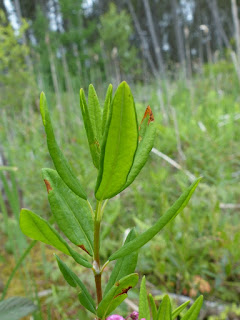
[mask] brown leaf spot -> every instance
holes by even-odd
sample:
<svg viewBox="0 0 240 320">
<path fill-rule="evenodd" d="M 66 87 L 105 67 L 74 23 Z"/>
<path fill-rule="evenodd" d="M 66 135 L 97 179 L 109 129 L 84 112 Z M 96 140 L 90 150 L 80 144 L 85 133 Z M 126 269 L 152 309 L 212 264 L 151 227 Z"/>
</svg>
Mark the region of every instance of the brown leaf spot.
<svg viewBox="0 0 240 320">
<path fill-rule="evenodd" d="M 151 109 L 149 105 L 148 105 L 146 109 L 142 120 L 140 125 L 140 127 L 142 123 L 147 116 L 149 116 L 148 123 L 149 126 L 149 123 L 154 121 L 154 117 Z"/>
<path fill-rule="evenodd" d="M 123 289 L 122 289 L 121 293 L 120 293 L 114 297 L 114 299 L 121 295 L 126 294 L 127 294 L 127 292 L 133 287 L 131 286 L 127 287 L 129 288 Z"/>
<path fill-rule="evenodd" d="M 47 190 L 48 194 L 50 191 L 51 189 L 52 191 L 52 188 L 49 181 L 45 179 L 44 180 Z"/>
<path fill-rule="evenodd" d="M 117 288 L 120 284 L 118 280 L 115 284 L 116 287 L 117 285 Z"/>
<path fill-rule="evenodd" d="M 84 245 L 79 245 L 77 246 L 86 252 L 86 253 L 90 255 L 89 251 L 86 249 Z"/>
</svg>

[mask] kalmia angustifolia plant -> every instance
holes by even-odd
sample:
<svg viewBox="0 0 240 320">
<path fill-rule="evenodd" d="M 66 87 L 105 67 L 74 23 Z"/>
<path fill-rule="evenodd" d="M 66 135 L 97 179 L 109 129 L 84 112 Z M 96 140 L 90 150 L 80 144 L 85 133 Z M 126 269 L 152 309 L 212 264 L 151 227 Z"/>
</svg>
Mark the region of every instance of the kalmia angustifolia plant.
<svg viewBox="0 0 240 320">
<path fill-rule="evenodd" d="M 112 99 L 112 85 L 109 85 L 102 112 L 97 95 L 93 86 L 89 85 L 88 98 L 87 102 L 83 89 L 80 90 L 80 105 L 93 163 L 98 170 L 95 192 L 96 203 L 95 208 L 90 204 L 84 188 L 74 174 L 68 162 L 65 158 L 56 141 L 45 95 L 42 93 L 40 99 L 40 109 L 46 134 L 48 148 L 56 170 L 48 169 L 41 169 L 46 186 L 50 205 L 54 219 L 59 228 L 74 246 L 74 250 L 49 223 L 38 215 L 26 209 L 22 209 L 20 215 L 20 225 L 23 233 L 33 239 L 38 240 L 54 247 L 67 255 L 71 256 L 77 263 L 92 270 L 95 279 L 97 303 L 77 275 L 56 255 L 58 265 L 65 279 L 71 287 L 76 287 L 80 292 L 78 296 L 81 304 L 94 315 L 96 319 L 103 320 L 124 319 L 118 315 L 109 316 L 126 298 L 129 290 L 136 286 L 138 282 L 138 274 L 134 273 L 137 264 L 138 250 L 155 236 L 162 228 L 182 211 L 190 199 L 200 180 L 199 178 L 186 190 L 166 213 L 159 218 L 155 224 L 139 236 L 133 228 L 128 235 L 123 246 L 111 255 L 103 265 L 100 261 L 100 228 L 107 201 L 128 187 L 135 179 L 144 165 L 153 146 L 155 135 L 154 117 L 149 105 L 146 110 L 141 123 L 138 123 L 133 96 L 127 82 L 122 82 L 117 89 Z M 151 295 L 148 297 L 145 285 L 145 278 L 142 279 L 139 301 L 139 316 L 137 312 L 130 315 L 127 319 L 140 319 L 150 320 L 150 311 L 148 299 L 151 307 L 151 316 L 152 320 L 171 319 L 176 318 L 186 306 L 185 304 L 172 312 L 169 297 L 165 296 L 158 310 Z M 181 319 L 196 320 L 202 303 L 201 296 Z M 107 264 L 115 260 L 117 260 L 103 293 L 102 290 L 102 274 Z M 84 257 L 79 250 L 83 250 L 88 254 L 88 259 Z"/>
</svg>

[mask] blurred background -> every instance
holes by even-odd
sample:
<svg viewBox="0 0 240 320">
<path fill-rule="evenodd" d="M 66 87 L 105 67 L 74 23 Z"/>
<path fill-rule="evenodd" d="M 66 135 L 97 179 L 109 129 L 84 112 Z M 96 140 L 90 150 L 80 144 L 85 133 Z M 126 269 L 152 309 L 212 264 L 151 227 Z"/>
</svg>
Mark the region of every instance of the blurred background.
<svg viewBox="0 0 240 320">
<path fill-rule="evenodd" d="M 51 217 L 46 191 L 41 175 L 41 167 L 53 167 L 46 145 L 45 135 L 39 111 L 39 95 L 42 90 L 46 92 L 57 138 L 75 172 L 93 201 L 96 170 L 92 164 L 79 107 L 79 88 L 87 89 L 90 82 L 94 85 L 102 104 L 109 82 L 116 88 L 120 81 L 127 80 L 133 92 L 140 121 L 148 104 L 152 107 L 157 125 L 157 134 L 155 146 L 144 169 L 132 185 L 118 197 L 111 200 L 107 206 L 103 224 L 101 257 L 103 261 L 120 246 L 125 230 L 136 225 L 138 232 L 143 232 L 164 213 L 186 187 L 198 176 L 205 177 L 189 204 L 180 216 L 141 250 L 137 272 L 147 275 L 148 289 L 160 300 L 162 293 L 170 293 L 175 300 L 180 302 L 186 296 L 194 299 L 201 293 L 205 298 L 205 306 L 200 319 L 240 319 L 240 150 L 239 146 L 240 130 L 240 41 L 239 12 L 240 2 L 236 0 L 131 0 L 113 2 L 106 0 L 0 0 L 0 242 L 0 293 L 11 272 L 29 242 L 20 231 L 18 219 L 20 207 L 26 207 L 46 218 Z M 30 319 L 91 319 L 79 305 L 75 291 L 64 282 L 53 256 L 54 249 L 38 243 L 26 258 L 14 278 L 7 293 L 8 297 L 15 295 L 26 296 L 34 300 L 38 309 Z M 87 271 L 75 266 L 71 260 L 64 257 L 94 294 L 93 282 Z M 118 311 L 126 316 L 130 310 L 129 303 L 124 303 Z M 137 290 L 128 296 L 136 304 Z"/>
</svg>

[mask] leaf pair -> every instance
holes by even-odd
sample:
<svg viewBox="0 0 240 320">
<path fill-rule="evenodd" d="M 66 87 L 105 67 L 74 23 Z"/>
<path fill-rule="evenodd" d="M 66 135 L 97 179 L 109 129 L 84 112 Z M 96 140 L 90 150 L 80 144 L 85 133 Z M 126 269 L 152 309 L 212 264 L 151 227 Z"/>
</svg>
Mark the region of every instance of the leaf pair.
<svg viewBox="0 0 240 320">
<path fill-rule="evenodd" d="M 144 276 L 141 283 L 139 301 L 139 319 L 144 318 L 147 320 L 150 320 L 150 309 L 151 311 L 153 320 L 173 320 L 177 318 L 180 314 L 187 306 L 191 301 L 187 301 L 173 311 L 172 310 L 171 302 L 168 295 L 164 296 L 158 310 L 157 309 L 155 302 L 152 296 L 153 295 L 149 295 L 149 303 L 148 298 L 146 287 L 145 278 Z M 203 296 L 200 296 L 194 303 L 181 319 L 184 320 L 197 320 L 198 315 L 202 306 L 203 300 Z M 150 308 L 149 306 L 150 303 Z"/>
<path fill-rule="evenodd" d="M 101 148 L 99 171 L 95 191 L 95 195 L 98 200 L 101 200 L 111 198 L 123 190 L 132 183 L 146 162 L 150 151 L 153 145 L 155 134 L 155 129 L 152 123 L 153 119 L 152 113 L 150 119 L 150 113 L 145 115 L 142 126 L 140 139 L 139 140 L 138 124 L 134 100 L 130 88 L 124 80 L 119 86 L 116 91 L 109 110 L 109 114 L 106 121 L 106 128 L 104 132 Z M 147 110 L 151 110 L 149 106 Z"/>
</svg>

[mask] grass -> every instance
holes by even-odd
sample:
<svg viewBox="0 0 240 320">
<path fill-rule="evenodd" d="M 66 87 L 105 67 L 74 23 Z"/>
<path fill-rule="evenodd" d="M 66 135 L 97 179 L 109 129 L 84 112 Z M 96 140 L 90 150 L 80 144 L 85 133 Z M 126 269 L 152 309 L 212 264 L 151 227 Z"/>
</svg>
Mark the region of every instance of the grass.
<svg viewBox="0 0 240 320">
<path fill-rule="evenodd" d="M 234 118 L 240 113 L 239 84 L 231 64 L 221 61 L 211 66 L 206 66 L 202 74 L 195 76 L 190 83 L 180 78 L 171 79 L 163 87 L 164 107 L 168 118 L 163 118 L 158 93 L 160 83 L 136 84 L 132 86 L 140 120 L 148 103 L 152 107 L 157 124 L 156 148 L 176 161 L 184 168 L 197 177 L 201 175 L 205 178 L 190 203 L 180 216 L 141 251 L 137 270 L 146 276 L 160 290 L 193 296 L 203 293 L 207 300 L 219 300 L 229 303 L 238 302 L 240 297 L 240 254 L 239 250 L 240 236 L 240 224 L 239 209 L 222 209 L 222 203 L 239 204 L 240 153 L 239 148 L 239 121 Z M 102 258 L 106 259 L 108 255 L 119 247 L 124 230 L 137 224 L 137 232 L 142 232 L 167 209 L 190 182 L 189 178 L 183 170 L 178 170 L 152 152 L 149 161 L 135 182 L 117 198 L 109 202 L 105 216 Z M 41 168 L 53 166 L 47 150 L 44 132 L 39 111 L 28 105 L 16 112 L 12 110 L 1 110 L 0 133 L 4 154 L 10 165 L 18 167 L 18 171 L 14 173 L 24 206 L 44 216 L 51 216 L 44 184 L 41 175 Z M 74 97 L 62 93 L 62 108 L 55 107 L 55 98 L 50 89 L 46 88 L 56 135 L 65 154 L 92 199 L 95 182 L 96 169 L 92 165 L 89 151 L 78 104 L 78 90 Z M 39 245 L 33 252 L 28 261 L 24 280 L 32 282 L 32 291 L 52 290 L 52 294 L 38 301 L 42 311 L 35 314 L 35 319 L 59 319 L 76 318 L 79 307 L 60 276 L 52 257 L 52 250 Z M 9 273 L 3 265 L 13 260 L 6 248 L 1 251 L 3 262 L 0 261 L 1 279 L 4 283 Z M 16 223 L 16 211 L 10 209 L 7 220 L 5 215 L 5 223 Z M 5 244 L 9 241 L 8 233 L 1 238 Z M 24 295 L 23 285 L 19 284 L 18 293 Z M 9 290 L 9 295 L 15 294 L 16 287 Z M 103 99 L 105 93 L 101 93 L 99 98 Z M 66 312 L 70 304 L 70 314 Z"/>
</svg>

